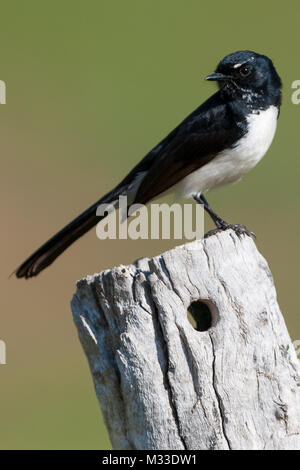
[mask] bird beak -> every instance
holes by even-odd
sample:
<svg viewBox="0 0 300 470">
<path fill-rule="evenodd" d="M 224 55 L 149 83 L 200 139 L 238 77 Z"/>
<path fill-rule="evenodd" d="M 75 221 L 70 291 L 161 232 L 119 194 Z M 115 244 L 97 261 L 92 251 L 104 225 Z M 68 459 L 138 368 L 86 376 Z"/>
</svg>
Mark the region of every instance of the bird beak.
<svg viewBox="0 0 300 470">
<path fill-rule="evenodd" d="M 214 73 L 210 75 L 208 75 L 205 79 L 205 80 L 210 81 L 217 81 L 230 80 L 232 77 L 228 75 L 225 75 L 221 73 Z"/>
</svg>

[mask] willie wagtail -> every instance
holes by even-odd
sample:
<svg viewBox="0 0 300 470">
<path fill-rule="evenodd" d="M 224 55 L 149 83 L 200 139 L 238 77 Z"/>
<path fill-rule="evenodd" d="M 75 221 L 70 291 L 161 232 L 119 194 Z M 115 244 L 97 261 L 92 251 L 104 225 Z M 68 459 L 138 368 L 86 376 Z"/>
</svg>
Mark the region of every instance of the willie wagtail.
<svg viewBox="0 0 300 470">
<path fill-rule="evenodd" d="M 219 90 L 192 113 L 142 159 L 119 184 L 50 239 L 28 258 L 16 271 L 16 276 L 28 278 L 35 276 L 54 261 L 67 247 L 98 223 L 101 218 L 95 214 L 99 204 L 110 203 L 117 206 L 119 195 L 126 195 L 130 204 L 137 203 L 144 204 L 171 188 L 179 188 L 180 192 L 204 205 L 205 210 L 209 213 L 218 229 L 232 228 L 238 233 L 250 233 L 243 225 L 229 225 L 212 210 L 203 194 L 208 190 L 238 180 L 258 163 L 267 151 L 274 137 L 281 101 L 281 80 L 271 60 L 266 56 L 250 51 L 239 51 L 226 56 L 219 64 L 215 72 L 207 77 L 206 80 L 217 81 Z"/>
</svg>

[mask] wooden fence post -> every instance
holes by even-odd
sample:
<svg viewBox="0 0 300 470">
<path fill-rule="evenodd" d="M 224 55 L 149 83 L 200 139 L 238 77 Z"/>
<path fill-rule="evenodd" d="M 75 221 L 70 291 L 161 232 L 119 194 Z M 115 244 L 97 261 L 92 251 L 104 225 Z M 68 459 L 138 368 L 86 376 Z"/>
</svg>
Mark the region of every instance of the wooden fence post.
<svg viewBox="0 0 300 470">
<path fill-rule="evenodd" d="M 129 266 L 120 266 L 86 278 L 78 282 L 77 289 L 72 301 L 73 314 L 81 342 L 89 363 L 97 395 L 114 449 L 190 449 L 300 449 L 300 370 L 298 361 L 277 302 L 272 276 L 267 263 L 257 250 L 253 240 L 247 236 L 239 238 L 231 229 L 198 241 L 177 247 L 152 259 L 142 259 Z M 189 320 L 192 316 L 194 327 Z"/>
</svg>

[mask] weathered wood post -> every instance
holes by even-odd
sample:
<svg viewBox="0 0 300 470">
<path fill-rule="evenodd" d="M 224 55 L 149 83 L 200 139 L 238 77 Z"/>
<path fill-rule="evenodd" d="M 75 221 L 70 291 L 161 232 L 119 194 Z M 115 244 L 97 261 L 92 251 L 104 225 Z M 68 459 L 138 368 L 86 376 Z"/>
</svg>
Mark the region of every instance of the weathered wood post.
<svg viewBox="0 0 300 470">
<path fill-rule="evenodd" d="M 88 359 L 97 395 L 114 449 L 300 449 L 300 370 L 298 361 L 277 302 L 272 276 L 267 263 L 257 250 L 252 239 L 245 235 L 239 239 L 231 229 L 199 241 L 180 246 L 152 259 L 143 259 L 130 266 L 120 266 L 86 278 L 78 282 L 77 291 L 72 301 L 72 309 L 80 340 Z M 188 309 L 195 319 L 195 328 L 188 319 Z"/>
</svg>

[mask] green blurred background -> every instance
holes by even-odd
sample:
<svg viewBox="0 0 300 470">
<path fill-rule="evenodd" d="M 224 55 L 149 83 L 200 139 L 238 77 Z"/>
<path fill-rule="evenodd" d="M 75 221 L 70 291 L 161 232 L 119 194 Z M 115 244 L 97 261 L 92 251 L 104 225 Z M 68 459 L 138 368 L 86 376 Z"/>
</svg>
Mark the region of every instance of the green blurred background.
<svg viewBox="0 0 300 470">
<path fill-rule="evenodd" d="M 211 193 L 209 200 L 217 212 L 232 222 L 243 222 L 257 234 L 257 245 L 270 264 L 276 283 L 280 304 L 293 340 L 300 338 L 300 324 L 297 301 L 299 253 L 299 159 L 300 137 L 299 129 L 300 107 L 291 103 L 291 83 L 300 78 L 299 61 L 299 2 L 291 1 L 280 4 L 269 1 L 235 2 L 202 2 L 194 0 L 126 0 L 46 1 L 21 0 L 13 2 L 2 1 L 0 36 L 1 52 L 0 79 L 7 83 L 7 105 L 0 105 L 1 172 L 0 197 L 2 220 L 1 241 L 1 297 L 0 338 L 7 343 L 7 365 L 0 365 L 0 449 L 57 449 L 70 448 L 108 449 L 110 444 L 96 399 L 86 360 L 78 340 L 69 305 L 75 289 L 75 281 L 85 275 L 122 263 L 129 263 L 140 256 L 152 256 L 175 245 L 175 241 L 98 241 L 94 230 L 73 246 L 37 279 L 26 281 L 7 277 L 21 261 L 58 229 L 108 190 L 153 146 L 182 119 L 215 91 L 215 85 L 204 81 L 204 76 L 213 71 L 218 61 L 227 53 L 246 48 L 267 54 L 273 59 L 284 84 L 284 100 L 276 138 L 267 156 L 241 183 Z M 206 229 L 212 228 L 211 222 L 206 220 Z"/>
</svg>

